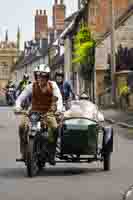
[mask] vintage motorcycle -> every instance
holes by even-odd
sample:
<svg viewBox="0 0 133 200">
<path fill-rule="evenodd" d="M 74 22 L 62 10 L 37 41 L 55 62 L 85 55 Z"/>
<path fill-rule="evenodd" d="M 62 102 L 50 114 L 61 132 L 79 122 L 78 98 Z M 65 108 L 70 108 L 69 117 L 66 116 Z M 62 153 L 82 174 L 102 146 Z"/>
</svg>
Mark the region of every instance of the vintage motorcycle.
<svg viewBox="0 0 133 200">
<path fill-rule="evenodd" d="M 57 163 L 89 163 L 95 161 L 99 161 L 103 162 L 103 167 L 105 171 L 110 170 L 111 158 L 111 154 L 113 151 L 113 127 L 104 127 L 94 120 L 82 117 L 75 117 L 71 118 L 63 119 L 58 132 L 58 139 L 56 151 L 56 157 L 58 159 Z M 44 167 L 47 162 L 49 162 L 49 158 L 50 154 L 48 146 L 49 142 L 48 137 L 48 131 L 47 124 L 42 123 L 42 117 L 44 117 L 41 113 L 31 112 L 30 114 L 24 113 L 29 117 L 30 121 L 29 132 L 25 143 L 26 153 L 24 161 L 27 168 L 27 173 L 28 177 L 32 177 L 36 175 L 38 171 L 40 171 Z M 19 159 L 15 161 L 20 161 Z"/>
</svg>

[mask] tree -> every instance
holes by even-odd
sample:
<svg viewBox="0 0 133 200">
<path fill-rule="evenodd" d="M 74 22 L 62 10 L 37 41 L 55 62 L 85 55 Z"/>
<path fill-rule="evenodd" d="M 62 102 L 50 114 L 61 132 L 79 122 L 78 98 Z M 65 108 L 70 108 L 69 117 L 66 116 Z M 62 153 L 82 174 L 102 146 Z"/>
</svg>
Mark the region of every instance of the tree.
<svg viewBox="0 0 133 200">
<path fill-rule="evenodd" d="M 73 63 L 78 65 L 79 67 L 79 71 L 82 77 L 85 81 L 85 82 L 89 82 L 89 83 L 93 81 L 93 72 L 95 61 L 95 49 L 96 43 L 92 36 L 91 32 L 86 25 L 81 25 L 80 29 L 77 33 L 74 40 L 74 56 Z"/>
</svg>

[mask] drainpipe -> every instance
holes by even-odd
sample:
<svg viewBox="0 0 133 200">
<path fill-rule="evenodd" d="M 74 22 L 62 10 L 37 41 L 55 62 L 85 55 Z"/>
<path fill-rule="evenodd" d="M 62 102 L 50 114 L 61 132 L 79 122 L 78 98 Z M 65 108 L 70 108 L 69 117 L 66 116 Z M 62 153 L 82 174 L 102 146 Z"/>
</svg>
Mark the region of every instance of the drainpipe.
<svg viewBox="0 0 133 200">
<path fill-rule="evenodd" d="M 78 0 L 78 9 L 79 11 L 81 7 L 81 3 L 80 0 Z"/>
<path fill-rule="evenodd" d="M 115 20 L 114 11 L 113 4 L 113 0 L 109 0 L 110 9 L 110 13 L 111 29 L 111 42 L 110 40 L 111 44 L 111 73 L 112 87 L 111 91 L 112 99 L 112 103 L 115 103 L 116 101 L 116 97 L 115 82 L 115 76 L 116 68 L 115 64 L 116 66 L 115 53 Z"/>
</svg>

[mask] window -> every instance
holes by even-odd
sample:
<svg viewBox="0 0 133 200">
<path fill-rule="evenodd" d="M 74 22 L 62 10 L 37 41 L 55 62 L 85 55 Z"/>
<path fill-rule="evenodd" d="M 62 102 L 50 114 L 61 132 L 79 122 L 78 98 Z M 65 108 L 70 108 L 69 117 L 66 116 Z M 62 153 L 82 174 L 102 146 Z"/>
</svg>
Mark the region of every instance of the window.
<svg viewBox="0 0 133 200">
<path fill-rule="evenodd" d="M 93 3 L 90 3 L 89 8 L 89 23 L 94 24 L 96 23 L 96 17 L 97 17 L 99 12 L 99 8 L 98 5 L 97 0 L 93 1 Z"/>
<path fill-rule="evenodd" d="M 9 65 L 5 62 L 2 62 L 2 66 L 7 67 Z"/>
<path fill-rule="evenodd" d="M 3 79 L 8 79 L 9 75 L 8 70 L 7 68 L 1 68 L 1 77 L 0 78 Z"/>
</svg>

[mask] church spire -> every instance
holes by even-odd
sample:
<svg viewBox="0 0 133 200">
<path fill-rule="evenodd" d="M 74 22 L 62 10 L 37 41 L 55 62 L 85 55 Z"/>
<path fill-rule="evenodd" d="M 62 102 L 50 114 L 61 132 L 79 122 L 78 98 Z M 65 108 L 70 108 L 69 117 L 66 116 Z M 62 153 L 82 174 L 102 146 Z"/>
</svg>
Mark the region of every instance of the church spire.
<svg viewBox="0 0 133 200">
<path fill-rule="evenodd" d="M 17 36 L 17 48 L 19 51 L 20 47 L 20 29 L 18 25 Z"/>
<path fill-rule="evenodd" d="M 5 35 L 5 42 L 8 42 L 8 30 L 6 30 Z"/>
</svg>

